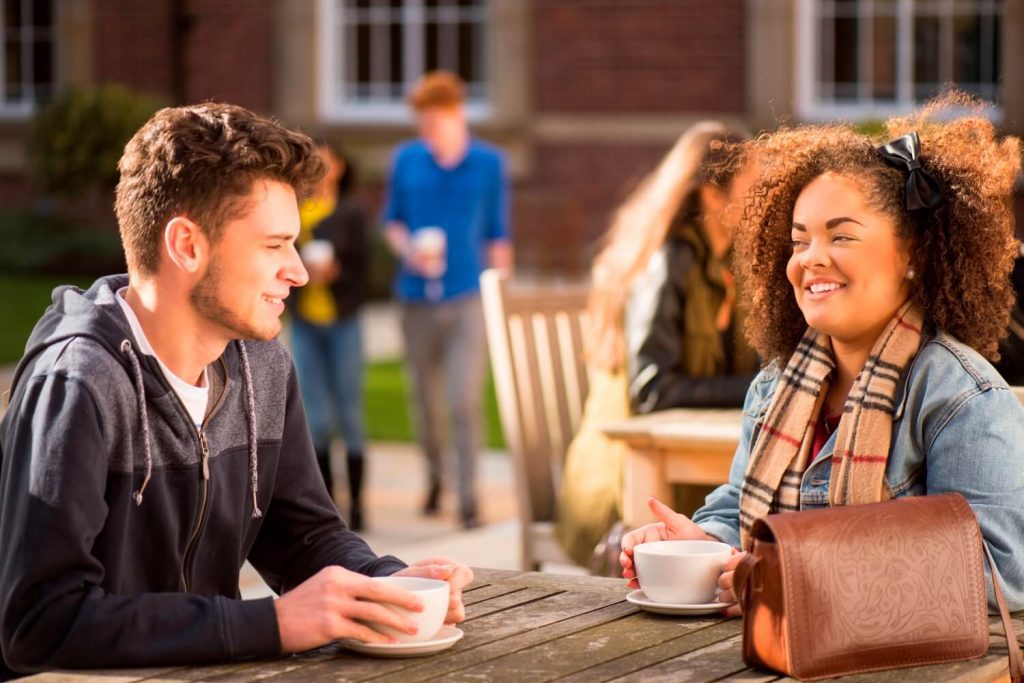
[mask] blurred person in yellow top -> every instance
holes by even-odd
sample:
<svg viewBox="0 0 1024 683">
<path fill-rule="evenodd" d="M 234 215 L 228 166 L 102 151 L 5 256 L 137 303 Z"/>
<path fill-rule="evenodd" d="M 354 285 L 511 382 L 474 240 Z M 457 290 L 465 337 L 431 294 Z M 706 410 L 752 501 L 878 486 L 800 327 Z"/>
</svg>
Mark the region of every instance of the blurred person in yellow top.
<svg viewBox="0 0 1024 683">
<path fill-rule="evenodd" d="M 351 528 L 361 530 L 364 524 L 361 496 L 365 450 L 363 403 L 364 359 L 359 311 L 367 296 L 367 278 L 370 255 L 365 212 L 348 197 L 355 176 L 352 164 L 335 143 L 321 139 L 317 148 L 328 171 L 309 197 L 300 203 L 300 234 L 297 241 L 304 265 L 310 275 L 308 284 L 298 289 L 291 299 L 293 354 L 312 438 L 322 476 L 333 497 L 333 478 L 330 455 L 331 438 L 337 431 L 345 442 L 350 508 L 348 518 Z"/>
</svg>

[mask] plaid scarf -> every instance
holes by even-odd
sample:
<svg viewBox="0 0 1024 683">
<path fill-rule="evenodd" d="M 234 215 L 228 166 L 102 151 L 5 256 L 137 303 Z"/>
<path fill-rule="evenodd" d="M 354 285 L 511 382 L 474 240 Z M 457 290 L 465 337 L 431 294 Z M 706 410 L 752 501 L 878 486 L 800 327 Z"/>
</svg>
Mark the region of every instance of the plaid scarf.
<svg viewBox="0 0 1024 683">
<path fill-rule="evenodd" d="M 750 528 L 755 520 L 770 513 L 799 510 L 801 475 L 811 459 L 815 429 L 827 394 L 834 363 L 831 338 L 809 327 L 782 373 L 766 417 L 755 429 L 750 457 L 741 492 L 739 510 L 740 534 L 743 547 L 748 545 Z M 847 397 L 837 432 L 832 464 L 829 494 L 830 507 L 875 502 L 892 497 L 883 479 L 891 441 L 895 390 L 901 374 L 919 350 L 924 311 L 908 301 L 889 323 L 876 342 L 864 367 L 858 375 Z"/>
</svg>

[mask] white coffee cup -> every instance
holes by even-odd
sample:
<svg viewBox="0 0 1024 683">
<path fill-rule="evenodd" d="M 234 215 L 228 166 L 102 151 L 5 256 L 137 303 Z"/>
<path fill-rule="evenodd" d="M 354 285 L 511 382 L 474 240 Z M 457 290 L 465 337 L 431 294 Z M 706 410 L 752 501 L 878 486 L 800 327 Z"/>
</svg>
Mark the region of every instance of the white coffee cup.
<svg viewBox="0 0 1024 683">
<path fill-rule="evenodd" d="M 304 263 L 316 267 L 329 265 L 334 258 L 334 245 L 328 240 L 318 239 L 314 239 L 303 245 L 300 251 L 300 255 Z"/>
<path fill-rule="evenodd" d="M 416 623 L 418 630 L 416 634 L 409 634 L 375 622 L 365 622 L 368 626 L 379 632 L 392 637 L 400 643 L 417 643 L 433 639 L 443 626 L 448 607 L 450 591 L 449 584 L 442 580 L 414 577 L 395 576 L 375 577 L 374 580 L 411 592 L 421 599 L 424 605 L 423 612 L 414 612 L 384 602 L 384 606 Z"/>
<path fill-rule="evenodd" d="M 633 554 L 638 580 L 645 595 L 651 601 L 672 604 L 705 604 L 716 601 L 717 583 L 724 566 L 732 553 L 732 548 L 727 544 L 715 541 L 697 540 L 669 540 L 644 543 L 634 547 Z"/>
<path fill-rule="evenodd" d="M 443 228 L 432 226 L 416 229 L 412 234 L 412 246 L 423 264 L 424 274 L 431 278 L 438 278 L 445 274 L 447 263 L 446 251 L 447 247 L 447 235 Z"/>
</svg>

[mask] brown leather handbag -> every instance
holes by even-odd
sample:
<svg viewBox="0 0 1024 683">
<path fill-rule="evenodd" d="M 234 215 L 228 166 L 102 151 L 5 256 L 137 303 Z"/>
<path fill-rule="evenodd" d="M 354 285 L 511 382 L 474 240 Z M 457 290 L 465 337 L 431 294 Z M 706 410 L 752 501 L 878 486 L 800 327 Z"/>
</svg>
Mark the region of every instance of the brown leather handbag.
<svg viewBox="0 0 1024 683">
<path fill-rule="evenodd" d="M 993 575 L 997 573 L 971 508 L 959 493 L 909 497 L 878 503 L 766 516 L 753 524 L 751 550 L 736 570 L 735 587 L 743 608 L 743 660 L 748 666 L 767 668 L 801 679 L 811 680 L 864 672 L 965 660 L 983 656 L 989 648 L 989 624 L 983 558 L 987 555 Z M 1024 670 L 1020 650 L 998 582 L 993 582 L 1008 640 L 1011 677 L 1018 683 Z"/>
</svg>

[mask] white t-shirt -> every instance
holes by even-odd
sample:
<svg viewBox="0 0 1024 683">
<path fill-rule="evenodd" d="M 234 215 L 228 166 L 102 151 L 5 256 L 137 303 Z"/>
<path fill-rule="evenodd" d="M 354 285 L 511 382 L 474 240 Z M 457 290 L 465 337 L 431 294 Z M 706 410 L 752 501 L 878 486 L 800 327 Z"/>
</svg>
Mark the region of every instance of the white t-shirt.
<svg viewBox="0 0 1024 683">
<path fill-rule="evenodd" d="M 196 386 L 180 378 L 171 371 L 156 354 L 148 340 L 135 313 L 125 299 L 127 287 L 118 290 L 116 297 L 129 323 L 139 349 L 143 354 L 150 355 L 156 358 L 158 365 L 174 391 L 181 401 L 196 427 L 201 426 L 205 416 L 209 398 L 209 383 L 205 367 L 201 378 L 202 386 Z"/>
</svg>

